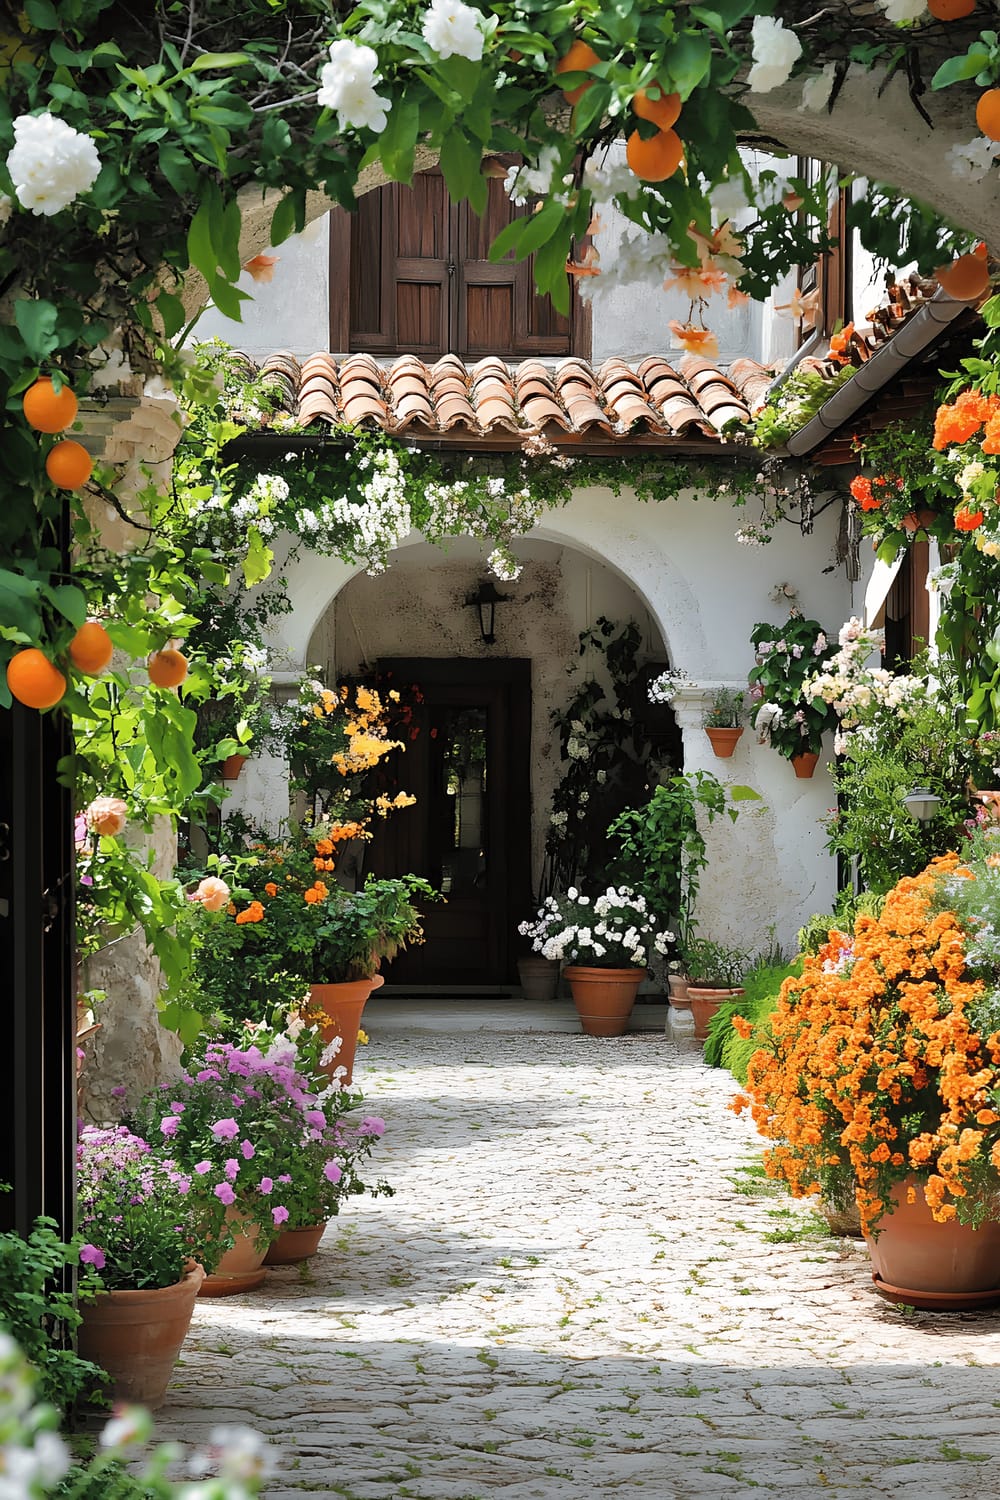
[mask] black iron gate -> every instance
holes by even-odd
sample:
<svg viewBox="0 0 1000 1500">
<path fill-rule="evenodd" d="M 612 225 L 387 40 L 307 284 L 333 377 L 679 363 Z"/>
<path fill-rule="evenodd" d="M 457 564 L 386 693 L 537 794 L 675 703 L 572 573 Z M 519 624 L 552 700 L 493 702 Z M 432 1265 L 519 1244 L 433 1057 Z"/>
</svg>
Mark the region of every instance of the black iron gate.
<svg viewBox="0 0 1000 1500">
<path fill-rule="evenodd" d="M 0 712 L 0 1000 L 3 1041 L 0 1069 L 0 1180 L 13 1190 L 0 1195 L 0 1227 L 26 1234 L 37 1215 L 48 1215 L 67 1238 L 73 1225 L 73 1167 L 75 1151 L 75 1019 L 72 792 L 58 781 L 58 762 L 71 751 L 71 729 L 64 714 L 42 714 L 16 705 Z"/>
</svg>

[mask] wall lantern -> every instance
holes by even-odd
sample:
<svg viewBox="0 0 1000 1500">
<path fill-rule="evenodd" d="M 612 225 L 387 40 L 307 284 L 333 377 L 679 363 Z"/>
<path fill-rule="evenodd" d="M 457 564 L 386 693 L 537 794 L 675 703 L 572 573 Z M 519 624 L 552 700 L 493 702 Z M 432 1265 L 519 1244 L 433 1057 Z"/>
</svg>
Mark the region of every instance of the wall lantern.
<svg viewBox="0 0 1000 1500">
<path fill-rule="evenodd" d="M 903 805 L 915 820 L 922 824 L 927 823 L 935 817 L 940 807 L 942 799 L 933 793 L 929 788 L 917 786 L 913 788 L 903 800 Z"/>
<path fill-rule="evenodd" d="M 480 630 L 483 643 L 491 645 L 495 643 L 494 625 L 495 619 L 495 608 L 498 603 L 509 602 L 511 597 L 498 592 L 492 580 L 489 579 L 480 583 L 476 591 L 467 595 L 464 605 L 477 607 L 478 611 Z"/>
</svg>

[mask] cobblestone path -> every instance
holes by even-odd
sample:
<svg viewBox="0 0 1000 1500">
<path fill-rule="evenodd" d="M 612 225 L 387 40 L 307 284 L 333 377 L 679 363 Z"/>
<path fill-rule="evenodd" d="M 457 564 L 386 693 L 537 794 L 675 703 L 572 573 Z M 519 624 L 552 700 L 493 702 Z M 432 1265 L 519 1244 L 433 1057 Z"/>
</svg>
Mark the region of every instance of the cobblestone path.
<svg viewBox="0 0 1000 1500">
<path fill-rule="evenodd" d="M 370 1500 L 577 1500 L 606 1494 L 620 1500 L 696 1500 L 700 1497 L 890 1496 L 918 1500 L 975 1500 L 1000 1494 L 1000 1314 L 933 1315 L 895 1309 L 874 1295 L 864 1248 L 821 1232 L 810 1208 L 767 1193 L 747 1168 L 759 1148 L 751 1124 L 726 1110 L 733 1080 L 653 1033 L 604 1042 L 573 1035 L 469 1033 L 376 1037 L 359 1070 L 368 1108 L 388 1120 L 381 1166 L 398 1190 L 393 1199 L 357 1200 L 334 1222 L 310 1268 L 274 1271 L 257 1294 L 201 1303 L 159 1426 L 162 1436 L 201 1441 L 214 1422 L 250 1422 L 281 1450 L 268 1500 L 313 1494 Z"/>
</svg>

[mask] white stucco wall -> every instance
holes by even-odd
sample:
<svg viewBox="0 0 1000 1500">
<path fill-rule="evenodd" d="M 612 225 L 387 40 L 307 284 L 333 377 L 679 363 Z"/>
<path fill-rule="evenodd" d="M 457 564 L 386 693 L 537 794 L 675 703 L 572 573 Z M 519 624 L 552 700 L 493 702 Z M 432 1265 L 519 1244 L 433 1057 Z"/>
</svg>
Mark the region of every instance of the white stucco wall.
<svg viewBox="0 0 1000 1500">
<path fill-rule="evenodd" d="M 852 587 L 834 561 L 837 507 L 820 516 L 814 535 L 804 538 L 791 526 L 778 527 L 769 547 L 747 550 L 733 536 L 740 517 L 725 504 L 689 496 L 657 506 L 593 487 L 579 492 L 565 509 L 549 512 L 525 543 L 514 543 L 527 560 L 524 581 L 500 586 L 515 596 L 543 566 L 561 568 L 562 625 L 545 644 L 546 677 L 555 658 L 562 664 L 586 618 L 587 561 L 591 560 L 591 616 L 632 603 L 631 613 L 645 625 L 652 655 L 663 640 L 671 661 L 700 682 L 743 684 L 754 660 L 749 635 L 758 620 L 781 625 L 788 611 L 768 598 L 778 582 L 798 588 L 800 607 L 834 633 L 863 600 L 864 581 Z M 826 852 L 822 823 L 833 798 L 825 757 L 812 780 L 797 780 L 788 762 L 745 733 L 732 760 L 715 759 L 696 710 L 680 713 L 686 770 L 708 769 L 725 782 L 753 785 L 763 800 L 742 810 L 737 821 L 710 830 L 711 861 L 702 884 L 699 920 L 703 934 L 728 943 L 762 944 L 773 924 L 780 940 L 790 946 L 797 928 L 814 912 L 829 909 L 835 893 L 835 862 Z M 426 619 L 418 626 L 392 573 L 354 585 L 341 614 L 330 606 L 360 569 L 310 554 L 284 568 L 294 610 L 276 622 L 275 648 L 287 668 L 305 667 L 317 651 L 334 654 L 340 667 L 359 654 L 474 654 L 474 616 L 457 601 L 483 572 L 467 542 L 434 563 L 426 543 L 414 533 L 395 554 L 398 570 L 431 568 L 443 587 L 435 652 Z M 275 766 L 250 760 L 230 805 L 275 810 Z M 497 644 L 483 654 L 536 655 L 518 635 L 516 608 L 497 611 Z M 430 582 L 423 582 L 419 597 L 426 599 Z M 535 549 L 535 541 L 551 543 L 551 549 Z"/>
</svg>

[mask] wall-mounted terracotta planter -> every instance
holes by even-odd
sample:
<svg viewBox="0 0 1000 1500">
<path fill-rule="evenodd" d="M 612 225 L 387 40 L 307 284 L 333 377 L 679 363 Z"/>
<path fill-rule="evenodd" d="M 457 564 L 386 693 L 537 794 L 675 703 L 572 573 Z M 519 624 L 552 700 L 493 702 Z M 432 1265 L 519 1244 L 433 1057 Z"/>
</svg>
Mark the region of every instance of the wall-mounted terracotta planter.
<svg viewBox="0 0 1000 1500">
<path fill-rule="evenodd" d="M 743 732 L 743 726 L 723 727 L 706 726 L 705 731 L 711 742 L 714 754 L 719 758 L 728 758 L 732 756 L 736 746 Z"/>
<path fill-rule="evenodd" d="M 923 507 L 910 512 L 902 520 L 902 527 L 910 533 L 929 527 L 937 520 L 937 514 L 933 510 Z"/>
<path fill-rule="evenodd" d="M 815 752 L 804 752 L 799 755 L 791 758 L 791 763 L 795 773 L 796 777 L 804 779 L 812 777 L 819 759 L 819 754 Z"/>
<path fill-rule="evenodd" d="M 243 766 L 248 757 L 243 754 L 235 754 L 225 758 L 222 762 L 221 769 L 221 779 L 225 781 L 233 781 L 238 779 Z"/>
</svg>

